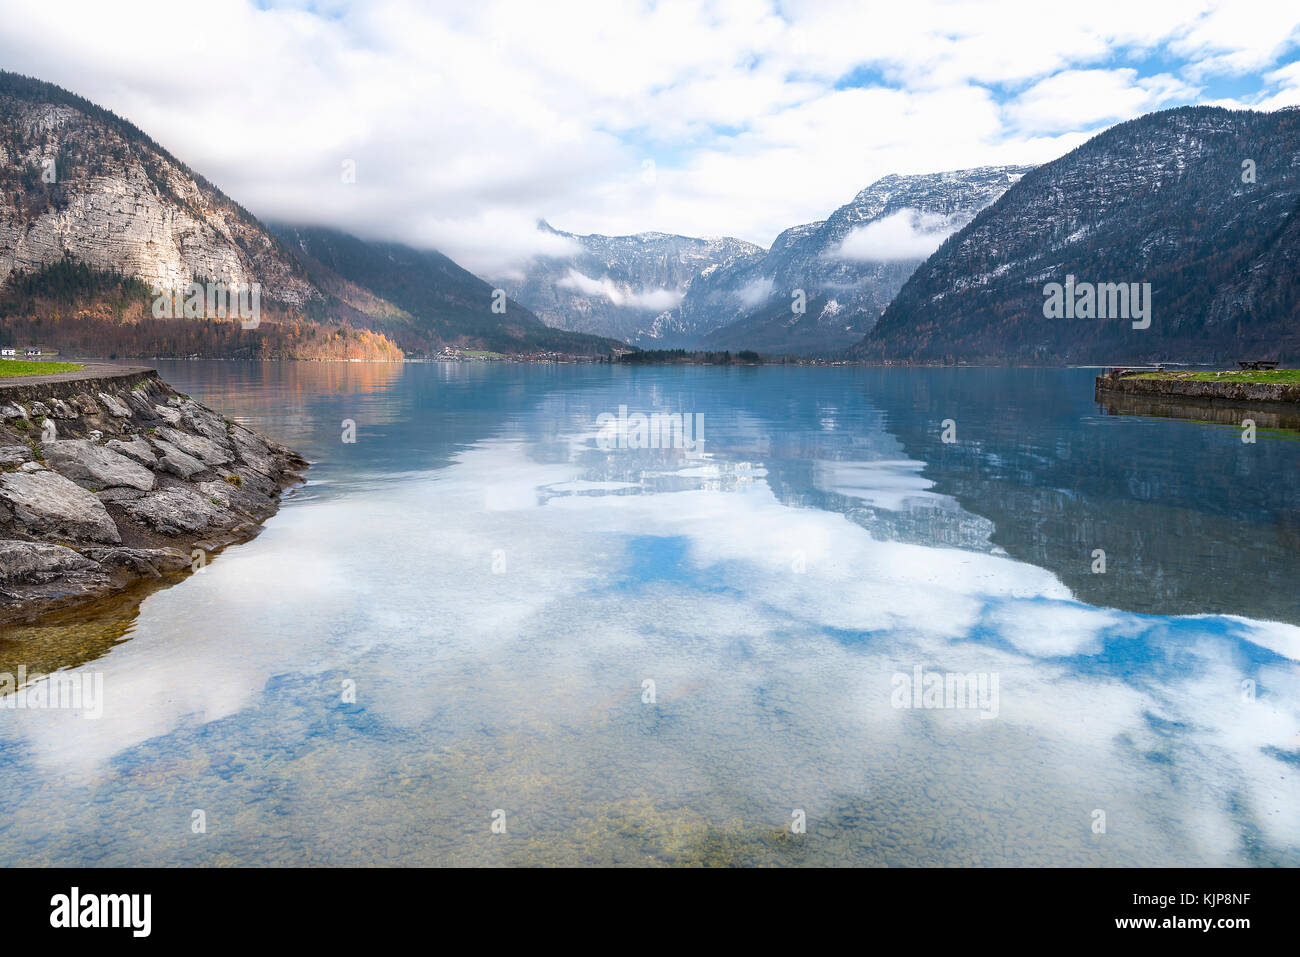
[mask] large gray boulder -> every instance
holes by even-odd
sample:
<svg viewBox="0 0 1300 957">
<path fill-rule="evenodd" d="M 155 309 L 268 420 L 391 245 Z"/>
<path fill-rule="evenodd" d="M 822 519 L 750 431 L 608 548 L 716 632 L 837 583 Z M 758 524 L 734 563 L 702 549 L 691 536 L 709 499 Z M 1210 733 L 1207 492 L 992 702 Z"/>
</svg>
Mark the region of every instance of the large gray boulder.
<svg viewBox="0 0 1300 957">
<path fill-rule="evenodd" d="M 184 486 L 173 486 L 146 495 L 134 501 L 119 503 L 132 519 L 162 534 L 172 536 L 231 526 L 238 523 L 238 518 L 222 506 Z"/>
<path fill-rule="evenodd" d="M 112 546 L 110 547 L 90 547 L 85 549 L 85 553 L 103 566 L 127 568 L 142 577 L 157 578 L 163 573 L 177 571 L 191 564 L 191 558 L 188 552 L 175 548 L 133 548 Z"/>
<path fill-rule="evenodd" d="M 33 452 L 29 446 L 19 445 L 0 446 L 0 467 L 16 467 L 32 459 Z"/>
<path fill-rule="evenodd" d="M 100 414 L 100 410 L 98 406 L 88 394 L 80 393 L 69 400 L 73 406 L 79 410 L 82 415 L 96 415 Z"/>
<path fill-rule="evenodd" d="M 84 439 L 69 439 L 42 443 L 42 451 L 46 462 L 56 471 L 82 485 L 97 488 L 127 487 L 148 491 L 154 487 L 155 477 L 149 469 L 124 455 Z"/>
<path fill-rule="evenodd" d="M 183 427 L 189 431 L 196 433 L 220 445 L 225 445 L 228 441 L 226 420 L 223 416 L 191 399 L 183 399 L 180 404 Z"/>
<path fill-rule="evenodd" d="M 119 531 L 103 505 L 94 495 L 56 472 L 41 470 L 0 474 L 0 499 L 10 507 L 16 521 L 30 534 L 47 537 L 57 536 L 69 539 L 113 543 L 120 543 Z"/>
<path fill-rule="evenodd" d="M 102 403 L 110 415 L 122 418 L 128 418 L 131 414 L 129 407 L 122 402 L 116 397 L 104 392 L 99 392 L 98 395 Z"/>
<path fill-rule="evenodd" d="M 126 392 L 124 397 L 127 403 L 145 418 L 152 420 L 156 417 L 145 387 L 137 387 Z"/>
<path fill-rule="evenodd" d="M 179 410 L 163 405 L 154 405 L 153 410 L 156 417 L 172 426 L 180 426 L 181 422 L 181 414 Z"/>
<path fill-rule="evenodd" d="M 204 463 L 182 451 L 171 443 L 153 438 L 152 443 L 159 456 L 158 468 L 188 481 L 192 476 L 208 469 Z"/>
<path fill-rule="evenodd" d="M 236 510 L 241 510 L 250 514 L 266 507 L 272 501 L 272 497 L 251 484 L 239 478 L 237 484 L 222 479 L 198 483 L 196 487 L 200 493 L 221 503 L 224 507 Z"/>
<path fill-rule="evenodd" d="M 104 444 L 106 448 L 132 459 L 145 467 L 152 468 L 156 466 L 158 461 L 157 456 L 146 441 L 142 438 L 135 436 L 129 441 L 114 439 Z"/>
<path fill-rule="evenodd" d="M 186 454 L 198 459 L 210 467 L 229 463 L 232 459 L 232 454 L 229 448 L 202 436 L 189 434 L 177 429 L 164 426 L 157 429 L 157 438 L 173 445 Z"/>
<path fill-rule="evenodd" d="M 239 458 L 248 467 L 268 477 L 276 474 L 277 468 L 268 444 L 258 435 L 250 430 L 236 424 L 230 430 L 229 434 Z"/>
<path fill-rule="evenodd" d="M 7 583 L 43 583 L 73 571 L 94 567 L 96 563 L 72 549 L 62 545 L 8 540 L 1 540 L 0 545 L 0 581 Z"/>
</svg>

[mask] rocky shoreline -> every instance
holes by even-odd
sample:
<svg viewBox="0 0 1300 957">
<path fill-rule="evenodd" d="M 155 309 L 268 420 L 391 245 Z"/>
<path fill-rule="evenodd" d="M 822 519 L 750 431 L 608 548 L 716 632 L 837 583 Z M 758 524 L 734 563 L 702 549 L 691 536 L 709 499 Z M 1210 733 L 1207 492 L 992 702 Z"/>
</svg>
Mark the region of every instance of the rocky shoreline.
<svg viewBox="0 0 1300 957">
<path fill-rule="evenodd" d="M 1220 381 L 1168 378 L 1137 378 L 1131 375 L 1123 375 L 1122 371 L 1097 376 L 1095 392 L 1176 400 L 1185 399 L 1195 403 L 1209 405 L 1222 404 L 1236 406 L 1262 405 L 1267 407 L 1280 405 L 1300 407 L 1300 384 L 1245 382 L 1228 379 Z"/>
<path fill-rule="evenodd" d="M 201 564 L 222 547 L 251 538 L 278 508 L 282 491 L 300 482 L 307 463 L 295 453 L 175 391 L 149 368 L 90 364 L 78 372 L 0 381 L 0 623 L 33 619 L 45 613 L 111 595 L 143 580 L 167 578 Z"/>
</svg>

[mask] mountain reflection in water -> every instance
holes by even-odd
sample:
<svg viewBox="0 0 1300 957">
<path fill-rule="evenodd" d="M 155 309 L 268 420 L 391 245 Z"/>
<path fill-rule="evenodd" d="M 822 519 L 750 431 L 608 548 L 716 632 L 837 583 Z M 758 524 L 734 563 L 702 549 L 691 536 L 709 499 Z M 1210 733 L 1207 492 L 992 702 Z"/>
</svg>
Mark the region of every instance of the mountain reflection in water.
<svg viewBox="0 0 1300 957">
<path fill-rule="evenodd" d="M 1092 400 L 1092 371 L 552 366 L 493 364 L 259 364 L 160 363 L 174 386 L 299 450 L 314 462 L 308 481 L 259 535 L 173 587 L 74 620 L 5 635 L 5 661 L 104 672 L 105 712 L 98 722 L 56 711 L 1 711 L 0 861 L 5 863 L 318 864 L 1300 864 L 1300 623 L 1295 475 L 1300 443 L 1270 433 L 1245 446 L 1231 426 L 1104 413 Z M 703 451 L 600 449 L 595 419 L 618 409 L 704 414 Z M 969 709 L 896 708 L 896 677 L 916 671 L 997 677 L 997 718 Z M 493 810 L 506 812 L 507 835 L 490 833 Z M 206 811 L 208 833 L 191 833 L 193 809 Z M 341 442 L 342 420 L 357 422 L 357 443 Z M 807 834 L 790 833 L 793 812 L 807 813 Z M 957 442 L 941 441 L 942 420 L 954 420 Z M 1106 573 L 1093 574 L 1095 549 L 1106 551 Z"/>
</svg>

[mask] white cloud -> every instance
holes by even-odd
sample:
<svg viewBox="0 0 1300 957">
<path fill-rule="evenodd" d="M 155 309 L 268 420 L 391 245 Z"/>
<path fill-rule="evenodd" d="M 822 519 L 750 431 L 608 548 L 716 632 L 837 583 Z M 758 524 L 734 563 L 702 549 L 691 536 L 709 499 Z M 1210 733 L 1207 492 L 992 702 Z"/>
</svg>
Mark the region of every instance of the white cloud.
<svg viewBox="0 0 1300 957">
<path fill-rule="evenodd" d="M 1054 10 L 1049 19 L 1029 0 L 970 5 L 924 0 L 893 8 L 836 0 L 734 0 L 716 5 L 615 0 L 599 5 L 535 5 L 505 0 L 454 7 L 393 0 L 315 4 L 218 0 L 202 6 L 144 0 L 112 5 L 53 0 L 36 5 L 0 0 L 0 63 L 61 85 L 126 116 L 261 217 L 332 224 L 365 235 L 438 248 L 480 274 L 508 275 L 531 256 L 560 254 L 531 225 L 541 216 L 573 232 L 620 235 L 650 229 L 694 235 L 728 234 L 766 244 L 786 226 L 822 218 L 879 176 L 1006 163 L 1041 163 L 1070 150 L 1100 126 L 1159 106 L 1214 98 L 1213 79 L 1258 75 L 1260 88 L 1242 99 L 1268 108 L 1300 101 L 1293 65 L 1300 9 L 1286 3 L 1245 10 L 1224 0 L 1098 1 Z M 141 56 L 141 24 L 163 28 L 168 55 Z M 340 164 L 350 158 L 358 164 L 355 184 L 340 183 Z M 176 69 L 177 62 L 215 64 L 213 69 Z M 1159 74 L 1140 72 L 1152 61 L 1163 63 Z M 642 177 L 648 159 L 657 175 Z"/>
<path fill-rule="evenodd" d="M 664 310 L 674 307 L 682 300 L 684 293 L 676 290 L 668 289 L 652 289 L 629 295 L 626 304 L 637 308 L 656 310 Z"/>
<path fill-rule="evenodd" d="M 935 251 L 948 235 L 960 228 L 960 224 L 949 217 L 913 209 L 904 209 L 894 214 L 851 231 L 832 254 L 838 258 L 856 261 L 902 261 L 926 258 Z"/>
<path fill-rule="evenodd" d="M 1134 68 L 1079 70 L 1062 72 L 1036 83 L 1013 101 L 1007 111 L 1015 127 L 1047 131 L 1060 131 L 1091 127 L 1152 111 L 1165 105 L 1192 101 L 1200 90 L 1166 74 L 1140 78 Z"/>
<path fill-rule="evenodd" d="M 621 300 L 622 296 L 615 285 L 608 279 L 597 280 L 587 276 L 575 269 L 570 269 L 565 277 L 557 281 L 556 285 L 562 288 L 569 288 L 590 297 L 601 297 L 608 298 L 612 302 Z"/>
<path fill-rule="evenodd" d="M 1005 603 L 989 614 L 985 621 L 1018 650 L 1036 657 L 1064 657 L 1095 654 L 1101 650 L 1104 632 L 1126 622 L 1118 613 L 1066 602 L 1028 601 Z"/>
<path fill-rule="evenodd" d="M 1214 101 L 1214 104 L 1234 109 L 1246 109 L 1273 110 L 1300 105 L 1300 60 L 1280 69 L 1267 73 L 1265 79 L 1274 90 L 1267 95 L 1248 99 L 1226 98 Z"/>
<path fill-rule="evenodd" d="M 622 288 L 607 277 L 595 279 L 571 267 L 566 276 L 556 282 L 557 286 L 574 290 L 586 296 L 604 298 L 616 306 L 652 310 L 664 310 L 676 306 L 684 296 L 681 291 L 669 289 L 652 289 L 635 292 Z"/>
<path fill-rule="evenodd" d="M 415 246 L 431 245 L 450 255 L 449 248 L 457 250 L 452 258 L 472 272 L 501 279 L 520 278 L 523 273 L 514 271 L 519 265 L 534 257 L 564 257 L 578 254 L 582 248 L 576 240 L 537 228 L 536 222 L 525 213 L 511 209 L 488 207 L 477 215 L 468 214 L 457 217 L 444 217 L 436 215 L 413 217 L 408 224 L 395 220 L 389 229 L 371 228 L 364 224 L 357 231 L 369 238 L 399 240 Z"/>
<path fill-rule="evenodd" d="M 774 279 L 770 277 L 760 277 L 742 287 L 737 294 L 741 304 L 748 309 L 766 302 L 771 295 L 774 287 Z"/>
</svg>

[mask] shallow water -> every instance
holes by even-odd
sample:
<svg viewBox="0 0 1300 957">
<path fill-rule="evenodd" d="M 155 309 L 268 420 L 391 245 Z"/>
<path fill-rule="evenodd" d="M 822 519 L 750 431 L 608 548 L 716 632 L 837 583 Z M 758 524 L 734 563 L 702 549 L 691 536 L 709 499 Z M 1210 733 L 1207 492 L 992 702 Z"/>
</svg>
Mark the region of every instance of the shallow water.
<svg viewBox="0 0 1300 957">
<path fill-rule="evenodd" d="M 811 368 L 615 368 L 606 366 L 160 363 L 175 387 L 303 452 L 315 465 L 260 536 L 178 583 L 59 621 L 0 634 L 0 670 L 103 676 L 103 717 L 66 710 L 0 710 L 0 864 L 1300 864 L 1300 511 L 1294 479 L 1300 456 L 1295 434 L 1262 432 L 1246 445 L 1237 426 L 1107 414 L 1092 401 L 1092 371 Z M 596 416 L 619 407 L 703 415 L 705 443 L 701 450 L 599 449 Z M 987 694 L 967 707 L 932 707 L 897 690 L 915 671 L 980 676 Z M 342 420 L 357 422 L 357 442 L 342 442 Z M 943 420 L 953 419 L 956 442 L 942 442 Z"/>
</svg>

